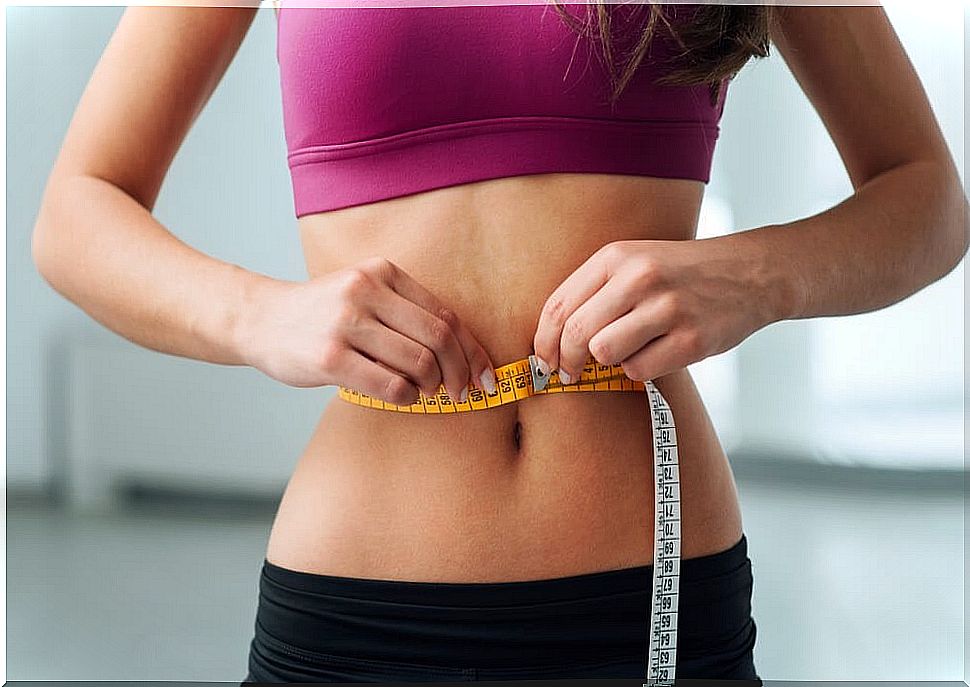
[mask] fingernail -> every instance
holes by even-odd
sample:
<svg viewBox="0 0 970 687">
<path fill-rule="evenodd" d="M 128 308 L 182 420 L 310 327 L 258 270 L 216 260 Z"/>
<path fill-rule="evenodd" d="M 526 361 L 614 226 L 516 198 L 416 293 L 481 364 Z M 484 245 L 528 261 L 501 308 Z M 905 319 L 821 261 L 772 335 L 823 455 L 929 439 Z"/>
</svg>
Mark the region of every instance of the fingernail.
<svg viewBox="0 0 970 687">
<path fill-rule="evenodd" d="M 459 394 L 459 401 L 464 403 L 467 399 L 468 385 L 466 384 L 462 389 Z"/>
<path fill-rule="evenodd" d="M 563 370 L 559 369 L 558 374 L 559 378 L 563 384 L 570 384 L 571 378 L 569 374 Z"/>
<path fill-rule="evenodd" d="M 480 374 L 480 380 L 482 385 L 488 394 L 494 394 L 496 391 L 496 382 L 494 373 L 491 368 L 487 368 Z"/>
<path fill-rule="evenodd" d="M 536 355 L 536 361 L 540 372 L 544 377 L 549 375 L 551 370 L 550 365 L 540 357 Z"/>
</svg>

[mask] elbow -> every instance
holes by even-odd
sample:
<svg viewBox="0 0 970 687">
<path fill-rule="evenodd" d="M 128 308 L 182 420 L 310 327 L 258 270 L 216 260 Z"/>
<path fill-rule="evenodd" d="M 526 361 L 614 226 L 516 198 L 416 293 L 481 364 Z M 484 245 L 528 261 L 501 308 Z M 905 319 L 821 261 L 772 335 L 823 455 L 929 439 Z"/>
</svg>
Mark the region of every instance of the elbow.
<svg viewBox="0 0 970 687">
<path fill-rule="evenodd" d="M 952 183 L 954 190 L 949 206 L 951 210 L 948 214 L 949 220 L 946 224 L 947 228 L 944 254 L 945 256 L 944 275 L 949 273 L 961 263 L 970 248 L 970 205 L 959 178 L 954 178 Z"/>
<path fill-rule="evenodd" d="M 59 274 L 60 270 L 54 245 L 53 230 L 48 220 L 49 213 L 44 201 L 41 205 L 31 235 L 31 254 L 34 265 L 37 271 L 46 282 L 56 289 L 59 281 Z"/>
<path fill-rule="evenodd" d="M 961 193 L 960 211 L 958 213 L 958 249 L 955 256 L 954 267 L 960 263 L 966 255 L 970 246 L 970 205 L 965 194 Z"/>
<path fill-rule="evenodd" d="M 41 205 L 31 233 L 31 253 L 33 264 L 40 275 L 49 283 L 56 279 L 56 266 L 54 258 L 54 252 L 51 246 L 52 241 L 50 227 L 46 220 L 47 213 L 44 201 Z"/>
<path fill-rule="evenodd" d="M 946 276 L 960 264 L 970 249 L 970 206 L 960 178 L 951 162 L 948 160 L 941 164 L 937 162 L 927 163 L 934 169 L 929 178 L 923 177 L 927 182 L 927 188 L 932 188 L 938 191 L 934 196 L 933 204 L 935 209 L 931 210 L 926 222 L 928 258 L 933 266 L 929 275 L 931 282 Z"/>
<path fill-rule="evenodd" d="M 49 182 L 42 198 L 31 234 L 31 257 L 36 270 L 47 283 L 58 292 L 63 293 L 66 273 L 71 262 L 65 260 L 62 238 L 58 225 L 56 207 L 58 200 L 58 192 L 55 186 Z"/>
</svg>

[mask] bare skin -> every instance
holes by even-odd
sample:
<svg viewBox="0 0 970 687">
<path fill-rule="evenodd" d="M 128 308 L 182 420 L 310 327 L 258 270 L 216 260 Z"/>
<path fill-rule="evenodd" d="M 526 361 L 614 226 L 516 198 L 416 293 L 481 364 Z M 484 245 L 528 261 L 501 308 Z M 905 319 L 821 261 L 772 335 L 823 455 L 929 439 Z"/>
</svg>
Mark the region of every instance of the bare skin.
<svg viewBox="0 0 970 687">
<path fill-rule="evenodd" d="M 448 416 L 415 416 L 365 409 L 336 399 L 329 405 L 286 490 L 272 531 L 267 558 L 276 564 L 295 569 L 361 577 L 454 581 L 534 579 L 644 564 L 652 560 L 653 501 L 649 417 L 644 393 L 588 393 L 536 397 L 485 411 Z M 698 182 L 601 175 L 553 174 L 490 180 L 299 219 L 310 276 L 329 273 L 382 254 L 441 297 L 474 334 L 497 366 L 529 355 L 543 300 L 572 270 L 604 244 L 619 239 L 689 239 L 694 232 L 704 184 Z M 741 516 L 730 468 L 688 372 L 682 370 L 656 381 L 675 413 L 681 442 L 685 557 L 728 549 L 741 536 Z M 531 227 L 524 241 L 522 226 Z"/>
<path fill-rule="evenodd" d="M 248 365 L 292 386 L 346 385 L 400 404 L 442 383 L 454 394 L 484 370 L 536 352 L 553 365 L 576 369 L 577 355 L 593 349 L 606 357 L 625 350 L 624 368 L 635 379 L 654 379 L 674 411 L 681 443 L 684 558 L 720 551 L 736 542 L 742 531 L 735 481 L 685 366 L 736 345 L 754 330 L 782 319 L 865 312 L 896 302 L 951 271 L 967 250 L 967 205 L 956 171 L 924 93 L 881 8 L 785 7 L 773 40 L 833 136 L 853 184 L 854 194 L 831 210 L 789 224 L 760 227 L 716 239 L 693 240 L 703 187 L 699 182 L 609 175 L 548 174 L 481 181 L 299 219 L 310 280 L 294 283 L 260 275 L 200 253 L 175 237 L 150 214 L 172 158 L 236 52 L 256 11 L 251 8 L 132 7 L 127 10 L 80 101 L 44 194 L 33 238 L 34 260 L 49 284 L 104 325 L 144 347 L 221 364 Z M 546 578 L 649 563 L 652 555 L 649 423 L 643 394 L 584 393 L 538 397 L 486 411 L 441 417 L 413 416 L 361 408 L 336 399 L 326 407 L 285 491 L 266 554 L 270 561 L 292 569 L 348 576 L 436 581 L 491 581 Z M 612 293 L 655 329 L 639 342 L 635 328 L 603 328 L 608 305 L 582 288 L 596 274 L 617 284 Z M 364 355 L 374 339 L 387 342 Z"/>
</svg>

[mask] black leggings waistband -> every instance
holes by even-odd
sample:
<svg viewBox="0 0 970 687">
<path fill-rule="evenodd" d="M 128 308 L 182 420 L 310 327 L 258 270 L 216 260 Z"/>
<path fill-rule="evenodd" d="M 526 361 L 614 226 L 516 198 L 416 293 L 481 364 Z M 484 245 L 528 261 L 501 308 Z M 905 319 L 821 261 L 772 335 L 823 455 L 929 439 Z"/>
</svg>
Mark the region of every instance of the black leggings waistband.
<svg viewBox="0 0 970 687">
<path fill-rule="evenodd" d="M 536 580 L 505 582 L 459 583 L 422 582 L 344 577 L 296 571 L 278 566 L 264 559 L 263 572 L 270 581 L 289 588 L 314 594 L 357 599 L 361 601 L 418 604 L 426 606 L 461 606 L 479 609 L 527 604 L 540 604 L 570 601 L 592 600 L 604 596 L 649 590 L 652 584 L 653 565 L 648 565 L 569 576 Z M 729 549 L 709 555 L 681 560 L 680 585 L 698 587 L 694 591 L 711 590 L 710 581 L 736 571 L 747 562 L 747 540 L 744 535 Z M 718 581 L 713 590 L 720 596 L 726 591 L 724 584 L 736 587 L 744 581 L 732 578 Z"/>
<path fill-rule="evenodd" d="M 624 660 L 645 664 L 653 566 L 648 565 L 564 577 L 513 582 L 449 583 L 367 579 L 316 574 L 286 569 L 264 560 L 260 578 L 260 593 L 254 645 L 294 660 L 354 660 L 369 665 L 407 665 L 490 668 L 524 666 L 581 665 Z M 750 660 L 755 628 L 749 613 L 753 579 L 745 535 L 726 551 L 681 561 L 678 625 L 678 671 L 681 663 L 713 666 L 705 677 L 719 677 L 717 665 Z"/>
</svg>

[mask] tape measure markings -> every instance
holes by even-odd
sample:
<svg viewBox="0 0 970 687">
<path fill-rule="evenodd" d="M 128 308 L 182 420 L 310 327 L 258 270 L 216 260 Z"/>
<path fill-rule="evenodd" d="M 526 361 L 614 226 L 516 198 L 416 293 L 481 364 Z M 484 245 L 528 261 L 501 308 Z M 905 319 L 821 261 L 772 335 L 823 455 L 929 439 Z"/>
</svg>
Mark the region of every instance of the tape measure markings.
<svg viewBox="0 0 970 687">
<path fill-rule="evenodd" d="M 553 393 L 569 393 L 595 391 L 642 391 L 645 387 L 643 382 L 629 379 L 620 364 L 604 365 L 594 360 L 583 367 L 583 371 L 577 380 L 567 385 L 562 384 L 558 377 L 558 372 L 551 372 L 544 389 L 536 389 L 533 382 L 533 374 L 529 359 L 524 359 L 496 368 L 496 393 L 489 394 L 477 387 L 469 388 L 467 400 L 463 402 L 452 398 L 442 386 L 432 397 L 421 394 L 415 402 L 409 405 L 395 405 L 369 396 L 347 387 L 339 386 L 338 395 L 343 399 L 363 407 L 409 413 L 428 414 L 445 414 L 483 410 L 518 401 L 531 396 Z"/>
<path fill-rule="evenodd" d="M 679 462 L 676 431 L 673 415 L 665 399 L 650 380 L 645 384 L 649 400 L 654 450 L 655 516 L 654 554 L 651 610 L 648 648 L 647 685 L 668 685 L 673 683 L 676 670 L 677 624 L 679 605 L 679 591 L 681 536 Z"/>
</svg>

